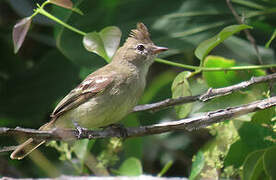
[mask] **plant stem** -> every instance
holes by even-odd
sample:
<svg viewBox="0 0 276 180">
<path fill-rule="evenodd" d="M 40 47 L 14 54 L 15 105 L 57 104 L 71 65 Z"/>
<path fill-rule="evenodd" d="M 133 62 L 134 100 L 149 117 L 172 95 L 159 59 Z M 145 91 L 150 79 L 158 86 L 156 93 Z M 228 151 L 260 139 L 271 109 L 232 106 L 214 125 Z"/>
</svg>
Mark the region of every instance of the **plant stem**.
<svg viewBox="0 0 276 180">
<path fill-rule="evenodd" d="M 243 66 L 237 66 L 225 68 L 221 67 L 207 68 L 209 67 L 202 67 L 202 63 L 201 66 L 193 66 L 179 63 L 173 62 L 166 60 L 158 58 L 156 58 L 155 61 L 161 63 L 177 67 L 180 67 L 188 69 L 195 70 L 194 74 L 195 73 L 196 74 L 202 71 L 230 71 L 243 70 L 262 69 L 276 67 L 276 64 L 264 65 Z M 45 5 L 46 5 L 51 2 L 47 1 L 45 1 L 41 6 L 37 5 L 38 7 L 32 15 L 31 18 L 33 17 L 39 13 L 58 23 L 72 31 L 84 36 L 86 35 L 86 33 L 66 23 L 54 16 L 49 13 L 43 9 Z"/>
<path fill-rule="evenodd" d="M 155 61 L 161 63 L 173 66 L 180 67 L 193 70 L 210 71 L 230 71 L 247 70 L 260 69 L 264 69 L 269 68 L 276 67 L 276 64 L 262 65 L 258 65 L 244 66 L 240 66 L 226 67 L 228 68 L 222 67 L 205 67 L 193 66 L 179 63 L 173 62 L 158 58 L 156 58 Z"/>
<path fill-rule="evenodd" d="M 41 14 L 56 22 L 69 29 L 72 31 L 73 31 L 83 36 L 87 35 L 86 34 L 86 33 L 73 27 L 59 19 L 49 13 L 42 8 L 38 8 L 36 11 L 36 12 Z"/>
</svg>

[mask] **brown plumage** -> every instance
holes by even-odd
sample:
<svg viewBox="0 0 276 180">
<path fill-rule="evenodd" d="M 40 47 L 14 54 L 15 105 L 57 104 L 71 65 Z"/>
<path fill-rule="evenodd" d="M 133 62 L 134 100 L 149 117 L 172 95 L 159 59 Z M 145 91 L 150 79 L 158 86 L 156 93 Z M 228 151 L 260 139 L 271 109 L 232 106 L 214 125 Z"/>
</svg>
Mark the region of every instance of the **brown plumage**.
<svg viewBox="0 0 276 180">
<path fill-rule="evenodd" d="M 150 35 L 147 28 L 144 24 L 140 22 L 141 23 L 137 23 L 137 29 L 132 29 L 130 34 L 130 38 L 131 37 L 144 43 L 152 43 L 151 38 L 150 40 Z"/>
<path fill-rule="evenodd" d="M 54 128 L 72 128 L 74 123 L 76 123 L 85 128 L 96 128 L 110 125 L 117 122 L 127 115 L 138 102 L 142 94 L 146 84 L 146 77 L 149 67 L 154 61 L 155 55 L 168 49 L 167 48 L 155 46 L 151 40 L 150 41 L 149 33 L 146 27 L 143 23 L 137 23 L 137 29 L 132 30 L 130 36 L 126 41 L 123 46 L 118 49 L 112 59 L 111 63 L 90 74 L 81 84 L 71 91 L 68 95 L 63 98 L 54 110 L 51 116 L 51 121 L 39 129 L 42 130 L 50 130 Z M 34 141 L 34 139 L 30 138 L 18 147 L 10 156 L 13 159 L 21 159 L 45 142 L 46 141 Z"/>
</svg>

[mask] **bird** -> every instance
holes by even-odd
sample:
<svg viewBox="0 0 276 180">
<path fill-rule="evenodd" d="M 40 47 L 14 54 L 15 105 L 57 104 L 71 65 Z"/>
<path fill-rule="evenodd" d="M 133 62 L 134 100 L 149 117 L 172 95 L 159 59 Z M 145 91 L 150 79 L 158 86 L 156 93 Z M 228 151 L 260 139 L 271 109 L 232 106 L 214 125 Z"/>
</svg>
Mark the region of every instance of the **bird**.
<svg viewBox="0 0 276 180">
<path fill-rule="evenodd" d="M 150 65 L 152 65 L 157 54 L 167 50 L 168 48 L 155 45 L 150 38 L 150 34 L 147 28 L 142 22 L 138 22 L 136 28 L 137 29 L 132 29 L 124 44 L 116 51 L 110 63 L 93 72 L 85 78 L 82 82 L 60 101 L 50 116 L 51 120 L 39 128 L 39 130 L 50 130 L 56 128 L 73 128 L 76 123 L 79 127 L 91 129 L 108 126 L 116 123 L 122 119 L 132 111 L 133 107 L 137 105 L 139 100 L 142 95 L 146 85 L 146 79 Z M 10 155 L 11 159 L 22 159 L 29 154 L 35 149 L 46 142 L 45 140 L 36 141 L 32 138 L 30 138 L 18 146 Z"/>
</svg>

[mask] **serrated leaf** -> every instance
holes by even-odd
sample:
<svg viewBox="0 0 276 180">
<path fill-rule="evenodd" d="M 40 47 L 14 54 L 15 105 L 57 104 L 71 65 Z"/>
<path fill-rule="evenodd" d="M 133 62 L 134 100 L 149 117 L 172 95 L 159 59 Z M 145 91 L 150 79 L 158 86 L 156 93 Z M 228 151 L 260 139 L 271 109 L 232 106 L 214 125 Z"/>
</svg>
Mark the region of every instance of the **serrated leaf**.
<svg viewBox="0 0 276 180">
<path fill-rule="evenodd" d="M 265 151 L 264 156 L 264 168 L 266 173 L 272 180 L 276 179 L 276 173 L 275 169 L 276 165 L 276 146 L 274 146 L 270 148 Z"/>
<path fill-rule="evenodd" d="M 24 18 L 14 25 L 13 30 L 13 39 L 14 49 L 14 53 L 17 53 L 20 48 L 22 45 L 25 39 L 27 33 L 30 27 L 30 26 L 32 19 L 29 17 L 25 17 L 27 18 Z"/>
<path fill-rule="evenodd" d="M 222 30 L 215 36 L 207 40 L 206 40 L 199 44 L 195 51 L 195 55 L 198 59 L 203 60 L 209 53 L 209 52 L 226 39 L 236 33 L 241 31 L 245 29 L 251 28 L 253 27 L 243 24 L 239 25 L 234 25 L 228 26 L 226 27 Z"/>
<path fill-rule="evenodd" d="M 177 75 L 177 76 L 174 80 L 172 86 L 172 98 L 176 98 L 181 97 L 188 96 L 192 95 L 190 88 L 190 87 L 187 77 L 188 79 L 191 74 L 191 72 L 187 71 L 185 71 L 181 73 Z M 190 112 L 192 108 L 192 104 L 190 103 L 186 104 L 180 105 L 179 106 L 175 106 L 175 110 L 179 118 L 185 118 Z"/>
<path fill-rule="evenodd" d="M 119 45 L 121 37 L 121 31 L 118 27 L 112 26 L 102 29 L 99 33 L 95 32 L 88 33 L 84 36 L 83 41 L 83 43 L 85 47 L 87 50 L 95 53 L 102 57 L 109 63 L 112 57 L 115 53 Z"/>
<path fill-rule="evenodd" d="M 243 179 L 246 180 L 256 180 L 260 179 L 263 172 L 264 172 L 263 161 L 264 150 L 257 150 L 259 151 L 255 151 L 249 154 L 246 159 L 243 166 Z M 262 178 L 264 178 L 263 176 Z"/>
<path fill-rule="evenodd" d="M 204 154 L 200 151 L 199 151 L 196 156 L 194 161 L 192 165 L 191 173 L 189 177 L 189 180 L 193 180 L 196 179 L 196 178 L 200 173 L 204 166 L 205 161 L 204 158 Z"/>
<path fill-rule="evenodd" d="M 141 163 L 139 159 L 132 157 L 131 157 L 127 159 L 123 162 L 118 171 L 119 175 L 126 176 L 138 176 L 142 174 L 143 172 Z"/>
</svg>

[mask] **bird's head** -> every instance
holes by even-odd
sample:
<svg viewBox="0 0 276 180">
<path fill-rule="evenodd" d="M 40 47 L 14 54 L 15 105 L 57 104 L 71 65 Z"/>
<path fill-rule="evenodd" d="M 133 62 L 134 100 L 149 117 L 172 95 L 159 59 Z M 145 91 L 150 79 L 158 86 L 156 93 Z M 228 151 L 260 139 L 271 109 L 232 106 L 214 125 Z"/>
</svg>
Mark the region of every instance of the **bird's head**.
<svg viewBox="0 0 276 180">
<path fill-rule="evenodd" d="M 142 23 L 137 23 L 137 28 L 132 30 L 129 36 L 124 44 L 119 50 L 118 52 L 121 58 L 126 61 L 130 62 L 137 65 L 148 64 L 152 64 L 156 55 L 159 53 L 167 50 L 167 48 L 154 45 L 154 44 L 150 38 L 150 35 L 146 26 Z"/>
</svg>

